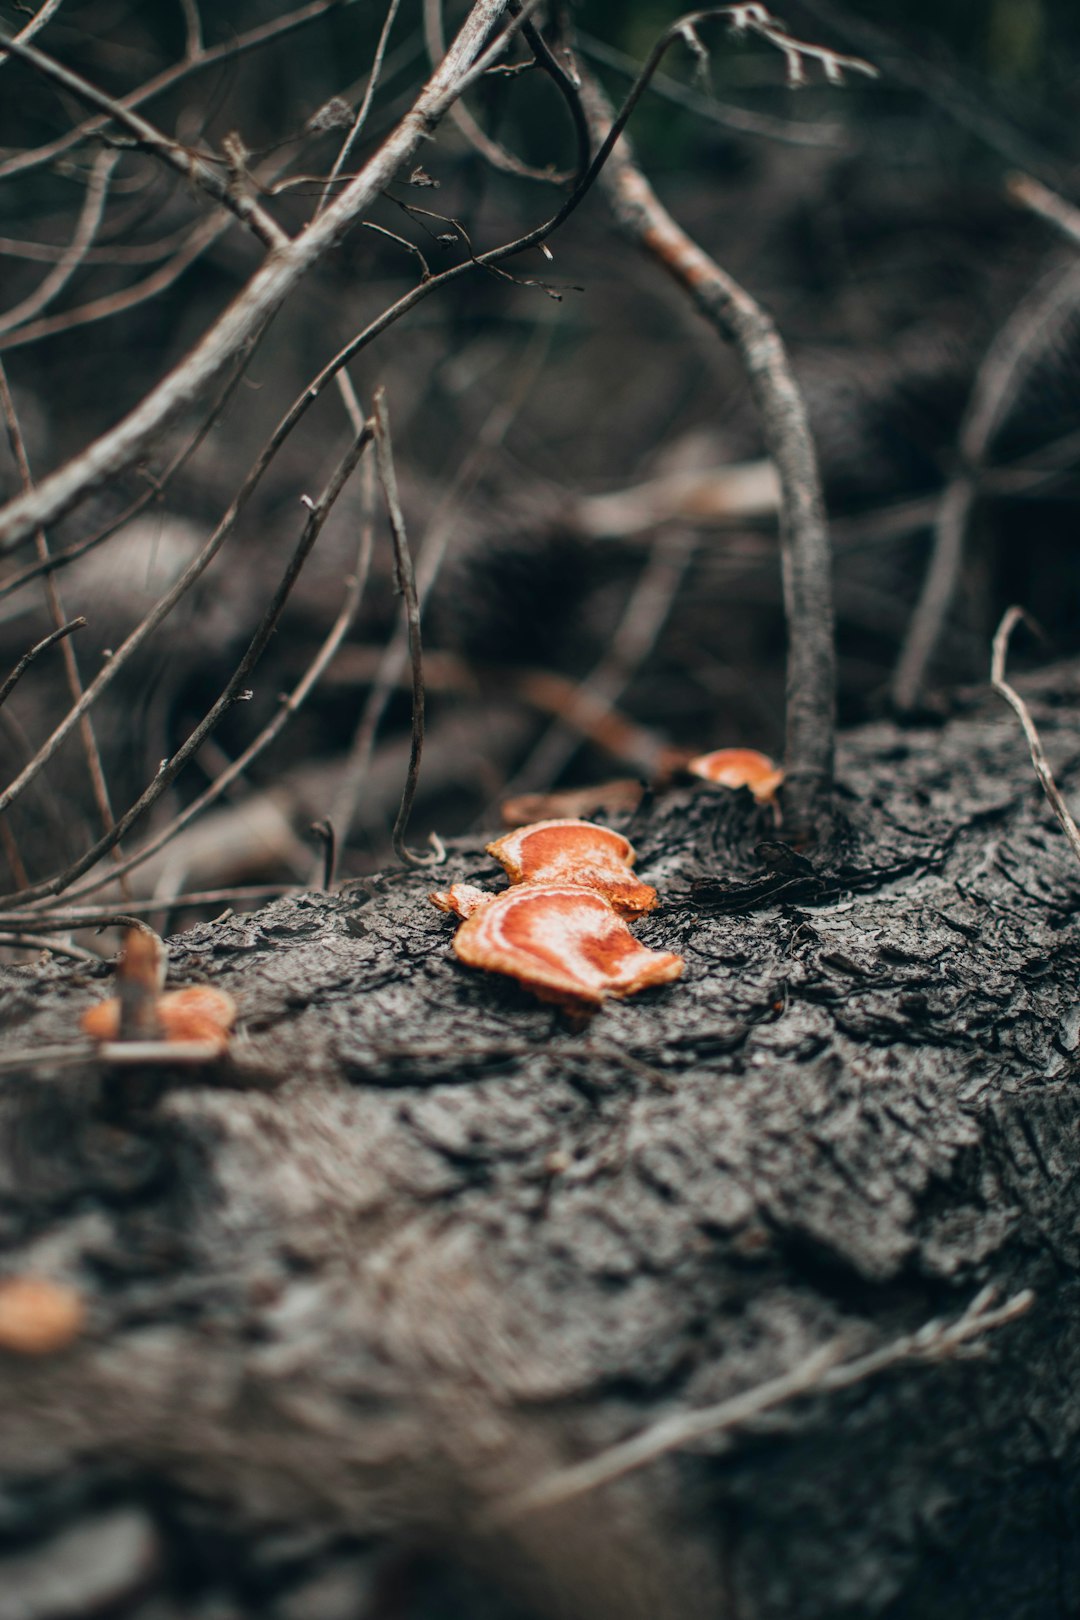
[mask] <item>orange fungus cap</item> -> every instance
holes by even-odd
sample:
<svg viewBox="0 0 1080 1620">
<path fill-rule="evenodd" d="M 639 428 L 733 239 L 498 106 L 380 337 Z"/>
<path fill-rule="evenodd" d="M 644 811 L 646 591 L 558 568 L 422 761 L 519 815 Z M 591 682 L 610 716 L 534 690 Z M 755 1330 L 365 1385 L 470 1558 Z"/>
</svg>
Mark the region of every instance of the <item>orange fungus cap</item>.
<svg viewBox="0 0 1080 1620">
<path fill-rule="evenodd" d="M 468 917 L 454 937 L 453 948 L 460 959 L 471 966 L 509 975 L 542 998 L 572 1009 L 597 1008 L 607 997 L 624 997 L 680 977 L 685 963 L 676 953 L 653 951 L 636 939 L 608 901 L 592 887 L 524 884 L 509 889 Z"/>
<path fill-rule="evenodd" d="M 748 787 L 759 804 L 770 803 L 784 778 L 783 770 L 769 757 L 755 750 L 742 748 L 728 748 L 692 758 L 685 767 L 693 774 L 715 784 L 733 789 Z"/>
<path fill-rule="evenodd" d="M 85 1309 L 81 1296 L 71 1287 L 42 1278 L 23 1276 L 0 1281 L 0 1349 L 23 1355 L 44 1355 L 63 1349 L 77 1337 L 85 1322 Z"/>
<path fill-rule="evenodd" d="M 222 990 L 207 986 L 192 986 L 163 994 L 155 998 L 154 1009 L 163 1040 L 167 1042 L 209 1041 L 222 1049 L 228 1044 L 229 1033 L 236 1018 L 236 1007 L 232 997 Z M 80 1018 L 82 1030 L 97 1042 L 108 1042 L 118 1039 L 120 1026 L 120 1003 L 118 998 L 110 998 L 87 1009 Z"/>
<path fill-rule="evenodd" d="M 656 890 L 638 880 L 630 870 L 637 856 L 628 840 L 612 830 L 587 821 L 572 819 L 555 819 L 520 827 L 485 847 L 503 865 L 513 884 L 571 885 L 593 890 L 605 897 L 617 911 L 633 916 L 652 910 L 657 903 Z"/>
</svg>

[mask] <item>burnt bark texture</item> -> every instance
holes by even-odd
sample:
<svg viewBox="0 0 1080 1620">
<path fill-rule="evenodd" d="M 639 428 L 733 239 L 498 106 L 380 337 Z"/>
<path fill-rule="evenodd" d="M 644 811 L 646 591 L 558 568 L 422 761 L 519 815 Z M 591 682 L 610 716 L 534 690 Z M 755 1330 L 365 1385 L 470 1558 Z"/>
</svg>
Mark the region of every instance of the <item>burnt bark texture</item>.
<svg viewBox="0 0 1080 1620">
<path fill-rule="evenodd" d="M 170 983 L 211 981 L 233 992 L 243 1021 L 229 1060 L 205 1071 L 115 1070 L 60 1054 L 107 980 L 70 963 L 3 970 L 0 1199 L 3 1272 L 68 1281 L 87 1298 L 86 1331 L 57 1355 L 4 1357 L 0 1369 L 0 1616 L 7 1620 L 105 1613 L 147 1620 L 270 1616 L 276 1620 L 508 1620 L 509 1616 L 747 1620 L 1046 1620 L 1079 1612 L 1080 1190 L 1076 1177 L 1080 872 L 1037 788 L 1015 718 L 977 693 L 934 731 L 875 724 L 843 738 L 838 759 L 841 829 L 832 848 L 798 858 L 750 798 L 702 787 L 661 796 L 627 828 L 663 903 L 637 931 L 686 955 L 686 978 L 576 1025 L 502 979 L 466 970 L 450 953 L 451 924 L 425 902 L 431 874 L 405 872 L 195 927 L 172 942 Z M 834 1393 L 810 1394 L 567 1502 L 495 1527 L 499 1505 L 553 1471 L 599 1452 L 675 1412 L 707 1406 L 787 1372 L 839 1334 L 857 1356 L 965 1307 L 986 1283 L 1036 1294 L 1028 1314 L 984 1336 L 972 1357 L 903 1364 Z M 1080 764 L 1080 671 L 1070 667 L 1025 689 L 1065 791 Z M 437 879 L 502 884 L 480 842 L 456 844 Z"/>
</svg>

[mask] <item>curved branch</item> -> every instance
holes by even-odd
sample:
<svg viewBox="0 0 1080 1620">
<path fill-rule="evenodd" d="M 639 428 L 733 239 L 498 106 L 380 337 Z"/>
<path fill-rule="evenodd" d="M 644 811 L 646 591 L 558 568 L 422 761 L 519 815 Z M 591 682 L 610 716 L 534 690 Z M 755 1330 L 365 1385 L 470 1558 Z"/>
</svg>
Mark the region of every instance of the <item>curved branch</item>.
<svg viewBox="0 0 1080 1620">
<path fill-rule="evenodd" d="M 452 47 L 408 113 L 353 180 L 304 233 L 276 248 L 193 350 L 123 420 L 65 466 L 41 482 L 32 496 L 19 497 L 0 512 L 0 553 L 10 551 L 41 525 L 53 522 L 94 489 L 125 469 L 149 442 L 197 400 L 275 312 L 308 271 L 351 228 L 432 131 L 459 94 L 470 70 L 482 55 L 490 30 L 503 14 L 508 0 L 477 0 Z"/>
</svg>

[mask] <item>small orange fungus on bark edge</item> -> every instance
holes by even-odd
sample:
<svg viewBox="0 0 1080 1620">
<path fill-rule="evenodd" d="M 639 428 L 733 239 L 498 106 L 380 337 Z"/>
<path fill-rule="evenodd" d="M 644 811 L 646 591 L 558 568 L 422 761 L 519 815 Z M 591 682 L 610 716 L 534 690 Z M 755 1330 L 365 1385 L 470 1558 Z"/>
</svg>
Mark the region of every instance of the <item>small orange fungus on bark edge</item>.
<svg viewBox="0 0 1080 1620">
<path fill-rule="evenodd" d="M 0 1350 L 31 1356 L 51 1354 L 67 1347 L 80 1333 L 85 1323 L 85 1307 L 79 1294 L 71 1287 L 42 1278 L 15 1277 L 0 1281 Z"/>
<path fill-rule="evenodd" d="M 208 1042 L 224 1050 L 228 1043 L 231 1029 L 236 1017 L 236 1005 L 228 993 L 210 986 L 191 986 L 159 995 L 154 1001 L 154 1011 L 165 1042 Z M 84 1011 L 81 1020 L 82 1030 L 97 1042 L 116 1041 L 120 1028 L 120 1001 L 114 996 Z"/>
<path fill-rule="evenodd" d="M 747 786 L 759 804 L 771 803 L 784 778 L 784 772 L 772 759 L 756 750 L 743 748 L 726 748 L 692 758 L 685 767 L 690 773 L 712 783 L 734 789 Z"/>
</svg>

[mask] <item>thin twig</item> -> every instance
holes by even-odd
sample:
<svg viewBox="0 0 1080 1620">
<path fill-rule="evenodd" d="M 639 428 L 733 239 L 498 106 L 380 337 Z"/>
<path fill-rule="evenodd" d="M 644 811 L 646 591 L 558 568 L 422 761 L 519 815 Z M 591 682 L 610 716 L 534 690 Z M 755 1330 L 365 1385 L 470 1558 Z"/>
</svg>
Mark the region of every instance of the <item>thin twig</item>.
<svg viewBox="0 0 1080 1620">
<path fill-rule="evenodd" d="M 288 695 L 283 697 L 276 713 L 252 741 L 179 815 L 159 830 L 119 868 L 65 890 L 66 903 L 97 890 L 144 863 L 175 838 L 213 803 L 217 802 L 267 748 L 299 710 L 328 667 L 354 623 L 368 579 L 373 547 L 373 462 L 370 456 L 365 463 L 370 475 L 364 478 L 363 507 L 357 551 L 353 568 L 347 580 L 342 608 L 327 636 L 298 683 Z M 370 439 L 361 417 L 359 436 Z"/>
<path fill-rule="evenodd" d="M 162 795 L 223 716 L 237 700 L 274 631 L 301 570 L 323 526 L 369 439 L 366 426 L 338 463 L 317 501 L 308 501 L 308 517 L 298 543 L 259 626 L 224 689 L 175 754 L 163 762 L 153 780 L 117 822 L 114 828 L 60 873 L 19 894 L 4 896 L 0 903 L 21 904 L 61 893 L 100 860 Z"/>
<path fill-rule="evenodd" d="M 185 41 L 184 62 L 197 63 L 204 52 L 202 22 L 198 7 L 197 0 L 179 0 L 184 20 L 186 37 Z"/>
<path fill-rule="evenodd" d="M 60 293 L 83 262 L 101 224 L 111 174 L 119 159 L 119 153 L 107 151 L 98 154 L 89 174 L 83 206 L 71 241 L 53 269 L 26 298 L 0 315 L 0 336 L 27 323 L 31 318 L 40 314 Z"/>
<path fill-rule="evenodd" d="M 1080 831 L 1059 790 L 1044 752 L 1039 734 L 1026 705 L 1004 676 L 1010 639 L 1016 625 L 1028 617 L 1023 609 L 1014 605 L 1007 610 L 994 637 L 991 676 L 992 687 L 1010 706 L 1019 718 L 1027 739 L 1034 769 L 1042 789 L 1061 825 L 1075 855 L 1080 861 Z"/>
<path fill-rule="evenodd" d="M 400 6 L 400 0 L 391 0 L 389 5 L 378 41 L 369 78 L 355 117 L 335 160 L 315 211 L 315 217 L 322 213 L 353 148 L 365 125 L 382 70 L 390 34 Z"/>
<path fill-rule="evenodd" d="M 422 855 L 410 850 L 404 841 L 418 781 L 424 740 L 425 704 L 420 610 L 414 569 L 396 480 L 385 388 L 376 389 L 373 400 L 375 446 L 378 474 L 386 505 L 393 543 L 397 586 L 402 597 L 410 657 L 412 694 L 410 755 L 406 779 L 399 808 L 392 831 L 393 850 L 404 864 L 423 867 L 438 864 L 446 857 L 438 845 L 432 853 Z"/>
<path fill-rule="evenodd" d="M 529 344 L 511 391 L 493 407 L 432 519 L 418 552 L 417 568 L 419 605 L 424 605 L 439 576 L 454 527 L 454 519 L 461 505 L 475 486 L 490 455 L 503 439 L 530 393 L 546 357 L 551 337 L 551 327 L 538 328 Z M 407 634 L 401 626 L 383 652 L 374 681 L 353 736 L 339 784 L 329 814 L 343 844 L 347 842 L 356 812 L 357 802 L 368 773 L 377 732 L 390 697 L 399 682 L 408 660 Z"/>
<path fill-rule="evenodd" d="M 798 146 L 838 147 L 842 145 L 842 126 L 835 124 L 800 122 L 784 119 L 719 102 L 714 96 L 706 96 L 668 74 L 657 72 L 652 79 L 652 88 L 655 94 L 690 110 L 696 115 L 743 134 Z M 590 35 L 576 29 L 575 39 L 582 54 L 632 79 L 638 76 L 639 64 L 633 57 Z"/>
<path fill-rule="evenodd" d="M 486 133 L 465 104 L 458 100 L 450 111 L 450 118 L 469 145 L 495 169 L 522 179 L 558 184 L 570 177 L 550 168 L 538 169 L 518 158 Z M 423 19 L 425 38 L 429 60 L 433 64 L 440 60 L 445 52 L 445 36 L 443 26 L 443 0 L 424 0 Z"/>
<path fill-rule="evenodd" d="M 60 8 L 64 0 L 46 0 L 28 23 L 14 36 L 19 43 L 27 43 L 47 24 Z M 4 65 L 4 58 L 0 57 L 0 70 Z"/>
<path fill-rule="evenodd" d="M 977 496 L 979 471 L 1018 391 L 1059 331 L 1062 318 L 1080 302 L 1080 267 L 1070 266 L 1064 274 L 1056 273 L 1029 290 L 994 337 L 978 369 L 958 436 L 958 470 L 941 496 L 928 570 L 895 669 L 892 685 L 892 701 L 901 714 L 915 709 L 954 600 L 962 566 L 966 533 Z"/>
<path fill-rule="evenodd" d="M 500 798 L 553 785 L 576 753 L 587 730 L 588 720 L 599 712 L 610 718 L 612 709 L 652 651 L 694 557 L 694 538 L 688 531 L 678 528 L 661 533 L 654 541 L 645 564 L 629 596 L 607 653 L 584 679 L 568 705 L 569 712 L 559 717 L 543 734 L 524 763 L 500 790 Z M 651 733 L 640 738 L 649 744 L 651 758 L 637 760 L 638 767 L 655 770 L 659 762 Z"/>
<path fill-rule="evenodd" d="M 337 853 L 337 842 L 335 830 L 331 821 L 326 818 L 312 822 L 310 831 L 319 839 L 323 852 L 321 889 L 328 894 L 332 890 L 336 875 Z"/>
<path fill-rule="evenodd" d="M 271 253 L 235 299 L 179 364 L 119 423 L 39 485 L 33 497 L 19 497 L 0 512 L 0 552 L 9 551 L 42 524 L 50 524 L 91 491 L 126 468 L 161 431 L 201 395 L 239 351 L 250 342 L 304 276 L 365 212 L 415 153 L 422 139 L 431 133 L 460 92 L 471 67 L 491 54 L 482 49 L 491 29 L 505 11 L 507 0 L 476 0 L 452 47 L 413 105 L 352 181 L 306 230 Z"/>
<path fill-rule="evenodd" d="M 218 204 L 229 210 L 268 248 L 279 248 L 291 239 L 260 205 L 241 188 L 237 188 L 189 148 L 165 135 L 142 116 L 36 48 L 0 33 L 0 50 L 26 62 L 42 75 L 88 104 L 104 112 L 132 134 L 137 142 L 199 187 Z"/>
<path fill-rule="evenodd" d="M 56 955 L 63 956 L 84 964 L 100 965 L 102 958 L 90 950 L 67 942 L 57 940 L 51 936 L 19 931 L 12 932 L 0 932 L 0 947 L 11 948 L 44 950 Z"/>
<path fill-rule="evenodd" d="M 744 288 L 701 250 L 671 218 L 635 164 L 625 142 L 612 153 L 601 180 L 620 226 L 678 283 L 713 327 L 734 344 L 746 371 L 767 448 L 777 468 L 781 489 L 781 557 L 788 642 L 784 812 L 792 838 L 802 842 L 820 835 L 828 824 L 833 771 L 835 723 L 835 667 L 830 546 L 817 458 L 804 403 L 781 338 L 769 316 Z M 582 74 L 582 98 L 596 134 L 613 128 L 606 98 L 592 77 Z"/>
<path fill-rule="evenodd" d="M 1013 174 L 1007 178 L 1006 189 L 1011 197 L 1053 225 L 1075 246 L 1080 246 L 1080 209 L 1034 178 L 1024 174 Z"/>
<path fill-rule="evenodd" d="M 36 658 L 50 647 L 73 632 L 86 626 L 87 620 L 80 616 L 60 626 L 29 649 L 20 659 L 0 686 L 0 706 L 2 706 L 29 666 Z"/>
<path fill-rule="evenodd" d="M 182 246 L 176 254 L 153 272 L 130 286 L 54 315 L 41 317 L 0 335 L 0 353 L 70 332 L 99 320 L 112 318 L 144 303 L 169 287 L 229 229 L 230 216 L 217 210 L 186 232 Z"/>
<path fill-rule="evenodd" d="M 790 1371 L 711 1407 L 675 1413 L 629 1439 L 585 1461 L 554 1472 L 491 1510 L 487 1516 L 489 1526 L 504 1526 L 547 1508 L 567 1503 L 615 1481 L 669 1453 L 703 1440 L 715 1441 L 796 1398 L 824 1395 L 850 1387 L 906 1362 L 939 1362 L 956 1356 L 968 1342 L 1018 1319 L 1032 1307 L 1035 1295 L 1027 1289 L 994 1308 L 995 1289 L 986 1288 L 977 1295 L 965 1312 L 951 1324 L 935 1320 L 865 1355 L 846 1360 L 850 1342 L 842 1335 L 827 1342 Z"/>
<path fill-rule="evenodd" d="M 349 4 L 351 0 L 312 0 L 309 4 L 240 35 L 234 35 L 214 47 L 205 50 L 196 58 L 184 60 L 164 70 L 118 100 L 125 109 L 130 110 L 154 99 L 197 71 L 202 71 L 262 47 L 287 34 L 320 18 L 333 9 Z M 86 120 L 63 135 L 39 147 L 14 154 L 0 163 L 0 181 L 50 164 L 107 125 L 109 117 L 98 116 Z M 28 37 L 26 30 L 15 38 Z M 0 55 L 0 67 L 5 59 Z"/>
<path fill-rule="evenodd" d="M 80 718 L 79 729 L 93 796 L 103 833 L 107 835 L 112 831 L 114 820 L 108 787 L 91 716 L 85 712 Z M 24 492 L 33 493 L 34 485 L 27 449 L 3 363 L 0 358 L 0 407 Z M 62 654 L 69 695 L 77 707 L 84 693 L 83 681 L 74 649 L 65 633 L 62 637 Z M 67 621 L 56 578 L 51 572 L 43 578 L 46 601 L 56 632 L 66 631 Z M 39 562 L 46 562 L 51 554 L 45 530 L 41 528 L 34 537 Z"/>
<path fill-rule="evenodd" d="M 39 929 L 43 927 L 66 929 L 137 926 L 140 917 L 160 912 L 163 906 L 160 898 L 125 901 L 122 912 L 106 905 L 81 907 L 74 909 L 0 910 L 0 927 L 15 930 L 26 927 Z M 216 906 L 257 905 L 269 900 L 303 892 L 297 884 L 269 884 L 228 888 L 187 894 L 170 899 L 169 910 L 187 910 L 208 908 Z"/>
</svg>

